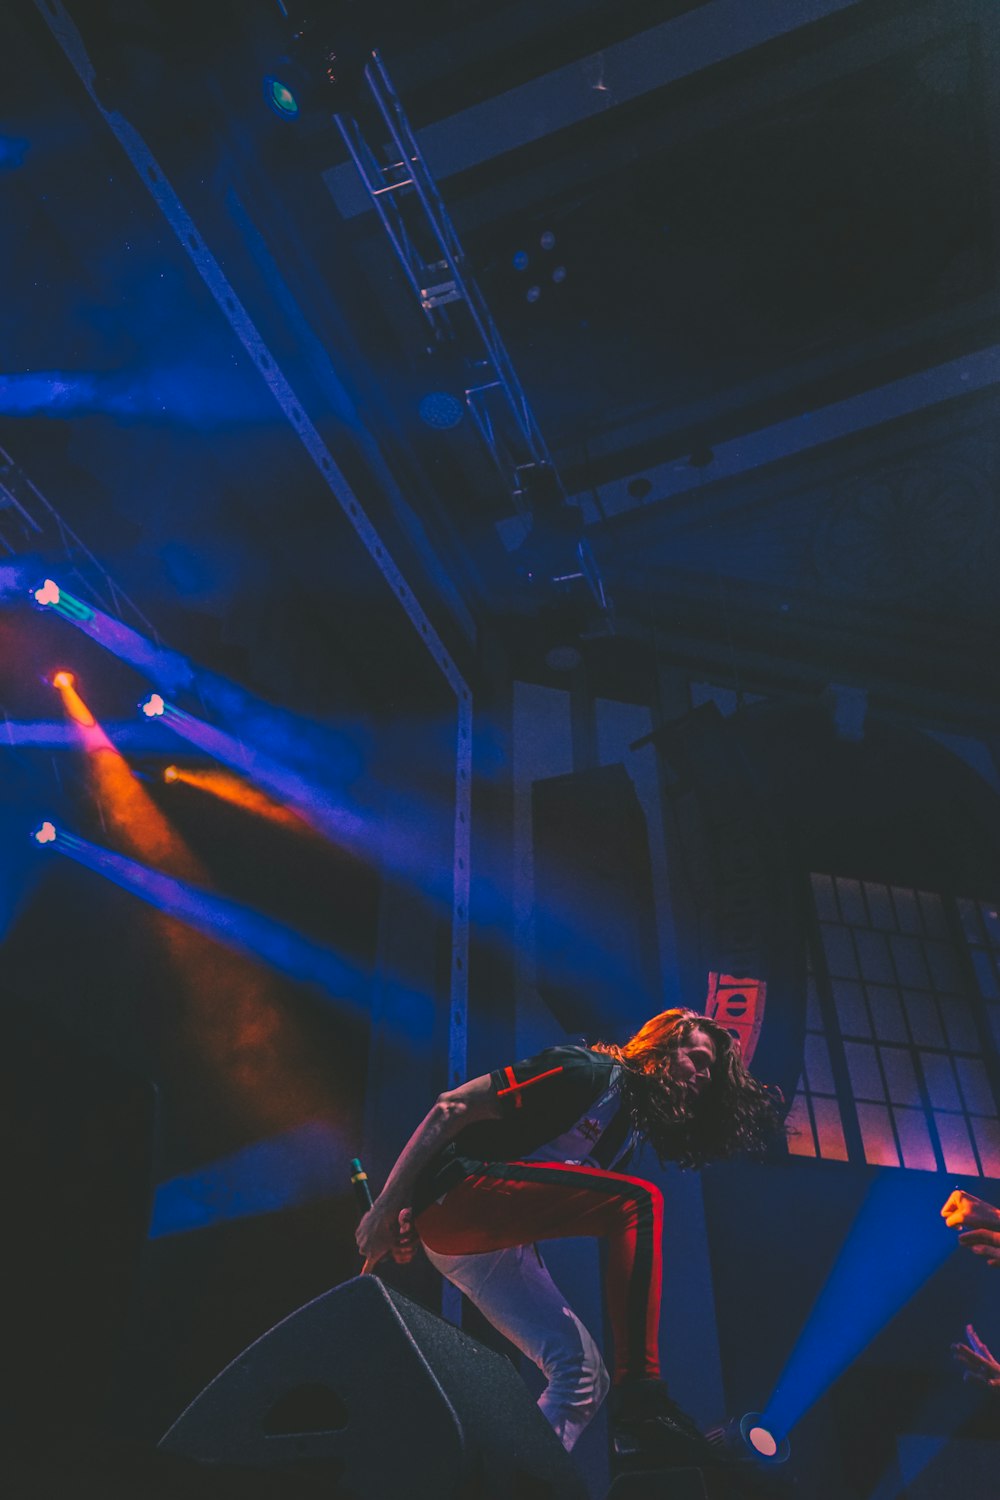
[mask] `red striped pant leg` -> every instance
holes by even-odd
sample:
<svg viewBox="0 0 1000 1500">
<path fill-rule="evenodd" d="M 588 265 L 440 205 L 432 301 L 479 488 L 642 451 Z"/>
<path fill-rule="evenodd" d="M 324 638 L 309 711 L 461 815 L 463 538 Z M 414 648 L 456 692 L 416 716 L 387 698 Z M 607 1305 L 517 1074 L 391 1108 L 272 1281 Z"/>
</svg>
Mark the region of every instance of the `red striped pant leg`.
<svg viewBox="0 0 1000 1500">
<path fill-rule="evenodd" d="M 615 1344 L 615 1383 L 631 1377 L 659 1377 L 658 1337 L 662 1276 L 662 1196 L 658 1188 L 644 1180 L 597 1169 L 560 1163 L 486 1163 L 481 1172 L 469 1176 L 418 1217 L 419 1235 L 431 1249 L 443 1254 L 468 1254 L 557 1238 L 590 1236 L 608 1239 L 609 1251 L 605 1291 Z"/>
</svg>

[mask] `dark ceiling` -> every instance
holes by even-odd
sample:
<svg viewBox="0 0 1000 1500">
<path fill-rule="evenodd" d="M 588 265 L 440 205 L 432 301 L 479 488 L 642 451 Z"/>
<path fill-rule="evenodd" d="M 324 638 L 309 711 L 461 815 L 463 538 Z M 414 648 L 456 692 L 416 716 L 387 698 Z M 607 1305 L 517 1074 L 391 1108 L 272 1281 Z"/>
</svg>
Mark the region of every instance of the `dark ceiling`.
<svg viewBox="0 0 1000 1500">
<path fill-rule="evenodd" d="M 380 47 L 595 556 L 613 607 L 600 612 L 588 593 L 529 584 L 510 530 L 514 509 L 469 424 L 434 432 L 418 419 L 423 395 L 460 390 L 467 373 L 447 346 L 436 346 L 328 118 L 287 127 L 263 107 L 259 78 L 287 35 L 275 0 L 70 0 L 66 7 L 94 67 L 97 98 L 139 131 L 453 651 L 471 663 L 475 626 L 498 632 L 519 672 L 541 675 L 540 645 L 580 638 L 595 688 L 624 696 L 648 691 L 652 656 L 754 692 L 817 692 L 829 681 L 866 689 L 891 711 L 992 734 L 1000 730 L 997 648 L 998 324 L 997 245 L 1000 13 L 992 0 L 805 0 L 756 8 L 740 0 L 577 0 L 314 6 L 326 26 Z M 385 638 L 382 587 L 267 387 L 56 40 L 63 8 L 52 0 L 9 0 L 0 14 L 3 331 L 0 442 L 172 642 L 260 691 L 308 710 L 319 657 L 343 662 L 312 706 L 332 711 L 361 639 L 365 681 L 383 673 L 388 704 L 406 689 Z"/>
</svg>

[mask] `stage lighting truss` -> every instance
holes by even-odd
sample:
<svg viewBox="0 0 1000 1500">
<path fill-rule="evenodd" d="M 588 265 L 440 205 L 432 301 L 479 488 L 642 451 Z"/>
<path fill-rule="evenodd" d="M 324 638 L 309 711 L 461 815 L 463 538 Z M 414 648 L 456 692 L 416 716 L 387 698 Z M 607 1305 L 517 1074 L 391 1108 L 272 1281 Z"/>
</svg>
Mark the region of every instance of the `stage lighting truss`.
<svg viewBox="0 0 1000 1500">
<path fill-rule="evenodd" d="M 377 48 L 370 53 L 360 85 L 352 94 L 352 110 L 335 113 L 335 121 L 400 266 L 438 342 L 454 344 L 474 377 L 464 390 L 465 403 L 514 506 L 528 527 L 533 514 L 526 496 L 528 475 L 545 470 L 555 475 L 563 502 L 567 499 L 545 441 L 484 296 L 468 267 L 461 243 Z M 590 543 L 582 535 L 575 544 L 576 565 L 563 571 L 562 580 L 581 578 L 602 611 L 609 605 Z M 384 165 L 386 131 L 393 160 Z"/>
<path fill-rule="evenodd" d="M 0 551 L 16 556 L 37 554 L 61 560 L 75 587 L 91 599 L 95 605 L 123 622 L 140 628 L 159 644 L 159 636 L 143 613 L 115 582 L 104 567 L 6 450 L 0 447 Z M 41 608 L 51 608 L 77 623 L 92 619 L 95 612 L 89 604 L 70 593 L 57 582 L 47 578 L 31 591 L 34 603 Z"/>
</svg>

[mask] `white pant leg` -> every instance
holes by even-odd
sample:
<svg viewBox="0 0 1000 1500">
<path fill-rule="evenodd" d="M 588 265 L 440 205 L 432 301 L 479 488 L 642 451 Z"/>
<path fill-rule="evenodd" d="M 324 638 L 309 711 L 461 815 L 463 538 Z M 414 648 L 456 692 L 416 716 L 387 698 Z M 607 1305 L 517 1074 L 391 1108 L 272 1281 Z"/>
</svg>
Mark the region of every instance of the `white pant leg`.
<svg viewBox="0 0 1000 1500">
<path fill-rule="evenodd" d="M 424 1247 L 430 1263 L 463 1292 L 495 1328 L 541 1369 L 549 1384 L 537 1404 L 567 1450 L 571 1450 L 606 1397 L 610 1382 L 601 1354 L 589 1331 L 570 1308 L 531 1244 L 496 1251 L 456 1256 L 443 1255 Z"/>
</svg>

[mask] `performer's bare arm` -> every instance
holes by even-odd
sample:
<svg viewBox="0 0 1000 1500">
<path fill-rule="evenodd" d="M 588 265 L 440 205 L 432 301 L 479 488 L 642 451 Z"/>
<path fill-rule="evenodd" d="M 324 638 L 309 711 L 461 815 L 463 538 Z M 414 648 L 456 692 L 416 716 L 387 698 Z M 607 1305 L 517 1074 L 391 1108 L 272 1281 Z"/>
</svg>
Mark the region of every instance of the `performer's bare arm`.
<svg viewBox="0 0 1000 1500">
<path fill-rule="evenodd" d="M 443 1147 L 468 1125 L 490 1119 L 500 1118 L 501 1109 L 493 1089 L 490 1075 L 486 1074 L 469 1081 L 456 1089 L 442 1093 L 403 1149 L 391 1171 L 382 1191 L 367 1214 L 360 1221 L 356 1234 L 357 1249 L 366 1258 L 361 1272 L 368 1273 L 398 1242 L 400 1212 L 408 1207 L 413 1187 L 420 1172 Z"/>
</svg>

